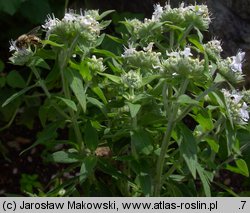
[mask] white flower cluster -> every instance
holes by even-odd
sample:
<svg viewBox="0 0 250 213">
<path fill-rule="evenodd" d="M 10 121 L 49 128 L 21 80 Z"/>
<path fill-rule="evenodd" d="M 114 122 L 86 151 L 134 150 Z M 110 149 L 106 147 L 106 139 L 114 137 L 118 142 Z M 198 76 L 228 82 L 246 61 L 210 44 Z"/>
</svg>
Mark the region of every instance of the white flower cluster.
<svg viewBox="0 0 250 213">
<path fill-rule="evenodd" d="M 222 59 L 217 61 L 218 69 L 219 69 L 221 74 L 228 80 L 235 83 L 242 81 L 243 79 L 242 64 L 244 61 L 245 52 L 243 52 L 239 51 L 236 56 L 228 57 L 226 59 Z"/>
<path fill-rule="evenodd" d="M 9 51 L 14 53 L 12 54 L 13 55 L 9 58 L 12 63 L 18 65 L 23 65 L 27 62 L 28 62 L 31 57 L 32 57 L 34 53 L 31 49 L 32 48 L 18 48 L 16 45 L 16 41 L 11 40 L 10 43 Z"/>
<path fill-rule="evenodd" d="M 152 16 L 152 20 L 156 21 L 160 20 L 161 21 L 170 21 L 174 23 L 175 24 L 181 24 L 191 23 L 193 22 L 196 26 L 202 30 L 208 29 L 207 28 L 211 21 L 210 15 L 208 9 L 206 5 L 194 5 L 186 6 L 185 8 L 184 2 L 180 4 L 179 8 L 171 8 L 170 4 L 167 1 L 166 4 L 163 8 L 158 4 L 157 3 L 154 7 L 154 11 Z"/>
<path fill-rule="evenodd" d="M 226 102 L 228 106 L 229 112 L 235 122 L 239 124 L 246 124 L 246 123 L 249 119 L 248 107 L 246 103 L 243 100 L 243 95 L 239 92 L 236 91 L 230 92 L 228 90 L 224 89 L 222 89 L 222 91 L 225 97 Z"/>
<path fill-rule="evenodd" d="M 213 39 L 215 40 L 212 40 L 205 44 L 204 47 L 209 56 L 213 58 L 214 59 L 220 58 L 220 55 L 223 50 L 221 46 L 221 42 L 219 40 Z"/>
<path fill-rule="evenodd" d="M 104 65 L 103 64 L 103 58 L 96 58 L 96 57 L 94 54 L 90 60 L 89 58 L 88 65 L 89 67 L 92 72 L 102 72 L 106 69 Z"/>
<path fill-rule="evenodd" d="M 54 33 L 60 36 L 60 34 L 76 35 L 77 34 L 84 35 L 90 39 L 99 35 L 101 29 L 100 24 L 96 19 L 98 16 L 98 11 L 85 11 L 84 14 L 81 10 L 80 14 L 75 13 L 72 9 L 67 11 L 62 19 L 63 20 L 56 19 L 54 15 L 50 16 L 49 14 L 45 22 L 42 26 L 46 31 L 46 36 L 47 38 L 52 34 Z"/>
<path fill-rule="evenodd" d="M 149 43 L 148 46 L 144 47 L 143 50 L 137 51 L 135 47 L 131 44 L 130 43 L 128 48 L 125 47 L 124 53 L 121 55 L 124 60 L 125 64 L 130 66 L 138 68 L 143 72 L 142 74 L 148 75 L 152 73 L 153 70 L 158 68 L 160 65 L 160 59 L 161 53 L 159 52 L 152 51 L 153 45 L 153 43 Z"/>
<path fill-rule="evenodd" d="M 189 78 L 193 78 L 194 77 L 199 78 L 203 77 L 204 65 L 204 60 L 200 60 L 197 58 L 193 58 L 192 55 L 191 50 L 188 46 L 183 50 L 171 52 L 166 52 L 166 53 L 168 57 L 166 60 L 162 60 L 162 70 L 164 74 L 173 77 L 177 76 L 176 77 L 180 76 Z"/>
<path fill-rule="evenodd" d="M 139 88 L 141 86 L 142 80 L 142 76 L 137 72 L 133 70 L 130 70 L 130 71 L 122 76 L 122 78 L 121 78 L 123 83 L 130 88 Z"/>
</svg>

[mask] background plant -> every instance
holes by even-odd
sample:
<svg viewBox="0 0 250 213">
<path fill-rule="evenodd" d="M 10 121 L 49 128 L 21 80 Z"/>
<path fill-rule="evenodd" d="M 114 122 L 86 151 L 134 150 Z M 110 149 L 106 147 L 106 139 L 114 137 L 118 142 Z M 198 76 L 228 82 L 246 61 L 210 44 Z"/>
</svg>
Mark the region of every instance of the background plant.
<svg viewBox="0 0 250 213">
<path fill-rule="evenodd" d="M 218 40 L 203 43 L 202 31 L 207 30 L 211 20 L 206 5 L 201 5 L 173 8 L 167 5 L 163 8 L 157 4 L 151 19 L 140 20 L 132 19 L 123 22 L 127 30 L 120 38 L 100 33 L 110 23 L 101 19 L 112 11 L 101 14 L 94 10 L 77 13 L 69 10 L 61 21 L 51 14 L 42 26 L 46 33 L 42 48 L 31 44 L 28 48 L 17 48 L 13 41 L 11 48 L 14 52 L 10 60 L 15 64 L 27 66 L 31 71 L 24 80 L 25 87 L 7 99 L 3 105 L 4 107 L 22 95 L 25 101 L 27 96 L 40 103 L 39 116 L 43 128 L 32 147 L 41 144 L 45 146 L 43 156 L 45 161 L 68 164 L 66 170 L 73 174 L 65 180 L 59 173 L 52 181 L 46 195 L 57 195 L 63 190 L 65 195 L 95 195 L 99 194 L 121 196 L 211 196 L 216 184 L 227 190 L 222 184 L 216 182 L 215 175 L 223 168 L 248 176 L 247 166 L 240 153 L 247 145 L 244 135 L 249 134 L 247 103 L 249 103 L 249 91 L 235 91 L 234 86 L 243 79 L 241 64 L 245 55 L 241 51 L 235 56 L 224 59 L 220 56 L 222 49 Z M 62 128 L 68 135 L 62 139 L 57 133 Z M 115 47 L 110 48 L 105 45 L 105 40 L 112 42 Z"/>
</svg>

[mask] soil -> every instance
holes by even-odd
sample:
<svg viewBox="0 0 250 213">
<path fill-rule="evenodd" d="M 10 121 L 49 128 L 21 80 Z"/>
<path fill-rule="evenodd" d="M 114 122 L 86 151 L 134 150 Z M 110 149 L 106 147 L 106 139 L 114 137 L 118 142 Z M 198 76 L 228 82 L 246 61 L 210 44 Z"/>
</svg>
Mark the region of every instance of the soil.
<svg viewBox="0 0 250 213">
<path fill-rule="evenodd" d="M 16 126 L 11 127 L 11 128 L 1 132 L 0 136 L 0 140 L 2 143 L 0 155 L 0 172 L 1 170 L 0 179 L 0 196 L 11 195 L 25 195 L 20 189 L 20 182 L 22 174 L 27 174 L 31 175 L 38 174 L 38 181 L 46 185 L 51 179 L 51 178 L 60 167 L 56 165 L 48 164 L 44 163 L 40 155 L 43 147 L 39 146 L 35 147 L 20 155 L 22 151 L 30 146 L 35 140 L 35 132 L 28 129 L 24 127 Z"/>
</svg>

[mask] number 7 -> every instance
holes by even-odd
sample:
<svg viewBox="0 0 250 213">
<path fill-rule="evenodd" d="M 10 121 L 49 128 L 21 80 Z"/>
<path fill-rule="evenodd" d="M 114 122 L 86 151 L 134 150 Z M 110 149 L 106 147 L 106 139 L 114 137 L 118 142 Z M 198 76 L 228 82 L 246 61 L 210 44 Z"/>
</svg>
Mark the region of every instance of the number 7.
<svg viewBox="0 0 250 213">
<path fill-rule="evenodd" d="M 246 201 L 241 201 L 242 205 L 242 208 L 240 209 L 244 209 L 244 207 L 246 203 Z"/>
</svg>

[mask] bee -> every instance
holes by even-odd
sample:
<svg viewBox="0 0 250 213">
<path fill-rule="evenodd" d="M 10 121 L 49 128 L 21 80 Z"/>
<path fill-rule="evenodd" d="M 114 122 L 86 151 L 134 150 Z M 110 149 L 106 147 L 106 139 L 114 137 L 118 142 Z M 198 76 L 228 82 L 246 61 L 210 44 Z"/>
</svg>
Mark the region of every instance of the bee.
<svg viewBox="0 0 250 213">
<path fill-rule="evenodd" d="M 30 45 L 32 45 L 37 46 L 41 44 L 41 40 L 40 38 L 36 36 L 37 32 L 40 28 L 39 26 L 35 28 L 26 34 L 24 34 L 18 37 L 15 42 L 16 47 L 20 49 L 24 49 L 24 48 L 26 49 L 30 47 Z"/>
</svg>

